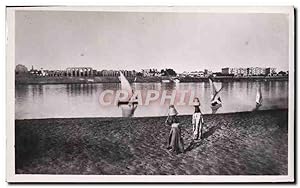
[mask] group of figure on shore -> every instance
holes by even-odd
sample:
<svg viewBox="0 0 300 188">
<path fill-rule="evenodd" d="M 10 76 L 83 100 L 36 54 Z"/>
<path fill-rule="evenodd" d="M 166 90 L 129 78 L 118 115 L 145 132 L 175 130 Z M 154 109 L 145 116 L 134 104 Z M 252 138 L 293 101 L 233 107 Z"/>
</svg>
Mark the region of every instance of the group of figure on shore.
<svg viewBox="0 0 300 188">
<path fill-rule="evenodd" d="M 181 135 L 181 126 L 179 122 L 177 117 L 178 113 L 174 106 L 175 105 L 170 105 L 168 114 L 167 118 L 165 122 L 166 126 L 171 126 L 171 128 L 168 140 L 168 144 L 167 149 L 177 154 L 180 153 L 184 153 L 184 144 L 183 139 Z M 203 135 L 203 123 L 204 125 L 203 115 L 200 109 L 200 103 L 199 98 L 195 98 L 193 102 L 194 108 L 195 108 L 194 112 L 192 116 L 192 127 L 193 133 L 192 131 L 192 136 L 193 142 L 197 140 L 202 139 Z"/>
<path fill-rule="evenodd" d="M 175 152 L 176 154 L 180 153 L 184 153 L 184 144 L 183 139 L 181 135 L 181 127 L 180 122 L 179 122 L 177 117 L 178 113 L 174 105 L 170 105 L 168 115 L 166 120 L 165 123 L 167 126 L 171 126 L 171 129 L 169 135 L 167 147 L 170 151 Z M 204 122 L 203 115 L 200 109 L 200 101 L 197 97 L 193 99 L 194 112 L 192 116 L 192 142 L 203 139 L 203 128 Z M 212 83 L 213 88 L 213 92 L 211 100 L 211 106 L 213 115 L 217 110 L 219 108 L 222 106 L 221 98 L 216 96 L 221 90 L 222 88 L 218 90 L 217 91 L 215 87 Z M 262 104 L 262 100 L 261 87 L 260 84 L 257 91 L 256 102 L 256 106 L 255 110 L 257 110 Z"/>
</svg>

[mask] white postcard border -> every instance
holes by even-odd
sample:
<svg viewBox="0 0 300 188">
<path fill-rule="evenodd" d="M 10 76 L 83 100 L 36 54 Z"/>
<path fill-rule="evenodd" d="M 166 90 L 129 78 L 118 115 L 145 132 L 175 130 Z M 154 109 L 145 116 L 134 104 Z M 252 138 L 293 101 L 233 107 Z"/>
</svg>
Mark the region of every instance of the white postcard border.
<svg viewBox="0 0 300 188">
<path fill-rule="evenodd" d="M 8 7 L 6 11 L 6 99 L 6 181 L 9 182 L 110 182 L 114 183 L 119 182 L 238 182 L 294 182 L 294 125 L 294 109 L 295 105 L 294 100 L 294 86 L 295 80 L 294 57 L 294 10 L 293 6 L 259 7 L 252 6 L 248 7 L 190 7 L 186 6 L 182 7 L 169 6 L 157 7 L 122 7 L 118 6 L 110 7 L 96 7 L 78 6 L 74 7 L 68 6 L 46 6 L 44 7 Z M 122 12 L 184 12 L 207 13 L 280 13 L 289 15 L 289 97 L 288 122 L 288 175 L 278 175 L 274 176 L 264 175 L 253 175 L 249 176 L 237 175 L 224 176 L 214 175 L 167 175 L 91 175 L 27 175 L 15 174 L 15 160 L 14 145 L 15 137 L 14 133 L 15 127 L 15 80 L 14 76 L 15 60 L 15 13 L 18 10 L 76 11 L 99 11 Z"/>
</svg>

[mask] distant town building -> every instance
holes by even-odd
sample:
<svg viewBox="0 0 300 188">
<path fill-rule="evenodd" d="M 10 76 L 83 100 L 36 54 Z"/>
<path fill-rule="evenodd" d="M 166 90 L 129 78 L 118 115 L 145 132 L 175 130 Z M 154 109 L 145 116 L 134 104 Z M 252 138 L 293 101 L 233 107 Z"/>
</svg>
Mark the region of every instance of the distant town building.
<svg viewBox="0 0 300 188">
<path fill-rule="evenodd" d="M 206 69 L 203 71 L 193 71 L 189 72 L 185 71 L 182 73 L 178 75 L 180 76 L 187 77 L 185 76 L 194 77 L 207 77 L 213 74 L 212 71 L 210 71 Z"/>
<path fill-rule="evenodd" d="M 221 74 L 231 74 L 229 72 L 229 68 L 228 67 L 226 68 L 222 68 L 221 72 L 223 73 Z"/>
<path fill-rule="evenodd" d="M 15 73 L 17 74 L 21 74 L 28 73 L 28 70 L 26 66 L 19 64 L 18 64 L 15 69 Z"/>
<path fill-rule="evenodd" d="M 58 77 L 67 76 L 67 71 L 61 70 L 50 70 L 48 71 L 44 71 L 46 72 L 45 75 L 51 77 Z"/>
<path fill-rule="evenodd" d="M 161 73 L 156 69 L 142 69 L 141 73 L 142 73 L 144 77 L 151 76 L 161 76 Z"/>
<path fill-rule="evenodd" d="M 229 74 L 232 74 L 238 76 L 247 76 L 248 72 L 247 74 L 247 68 L 229 68 Z"/>
<path fill-rule="evenodd" d="M 77 77 L 82 77 L 93 76 L 94 73 L 92 68 L 90 67 L 70 67 L 66 69 L 66 76 Z"/>
<path fill-rule="evenodd" d="M 276 74 L 276 68 L 266 68 L 265 74 L 269 76 L 277 75 Z"/>
<path fill-rule="evenodd" d="M 119 76 L 119 75 L 118 71 L 112 70 L 100 70 L 102 71 L 98 71 L 98 75 L 104 77 L 115 77 Z"/>
<path fill-rule="evenodd" d="M 236 76 L 250 76 L 267 75 L 276 74 L 276 69 L 274 68 L 265 68 L 259 67 L 241 68 L 233 68 L 225 67 L 227 68 L 222 68 L 222 69 L 221 73 L 225 75 L 230 74 L 232 74 Z"/>
<path fill-rule="evenodd" d="M 266 68 L 256 67 L 252 67 L 248 69 L 248 76 L 257 75 L 265 75 L 266 73 Z"/>
<path fill-rule="evenodd" d="M 189 73 L 189 76 L 196 77 L 204 77 L 204 71 L 193 71 Z"/>
<path fill-rule="evenodd" d="M 97 76 L 108 77 L 116 77 L 120 76 L 119 71 L 117 70 L 102 70 L 97 72 Z M 130 77 L 135 77 L 137 73 L 135 70 L 130 70 L 132 71 L 126 70 L 119 70 L 125 75 L 123 76 Z"/>
<path fill-rule="evenodd" d="M 121 70 L 121 72 L 125 75 L 123 76 L 130 77 L 135 77 L 136 75 L 136 71 L 134 70 L 129 71 L 127 70 Z"/>
</svg>

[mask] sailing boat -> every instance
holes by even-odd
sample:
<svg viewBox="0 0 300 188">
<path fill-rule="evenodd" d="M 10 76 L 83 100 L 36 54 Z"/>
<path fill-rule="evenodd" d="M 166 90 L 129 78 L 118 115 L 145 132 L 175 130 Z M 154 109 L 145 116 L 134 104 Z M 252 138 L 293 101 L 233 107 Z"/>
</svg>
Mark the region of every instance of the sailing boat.
<svg viewBox="0 0 300 188">
<path fill-rule="evenodd" d="M 219 94 L 223 87 L 223 84 L 220 89 L 217 90 L 217 89 L 211 78 L 209 78 L 210 85 L 212 89 L 211 99 L 210 103 L 211 101 L 211 107 L 213 115 L 215 113 L 216 113 L 219 108 L 222 107 L 222 102 L 220 97 Z"/>
<path fill-rule="evenodd" d="M 258 109 L 261 105 L 262 107 L 262 95 L 261 90 L 261 86 L 260 84 L 257 90 L 256 99 L 256 109 Z"/>
<path fill-rule="evenodd" d="M 134 98 L 134 92 L 129 82 L 126 78 L 120 70 L 119 74 L 120 73 L 119 79 L 121 83 L 121 89 L 126 92 L 128 93 L 128 98 L 122 101 L 118 101 L 118 107 L 121 107 L 122 111 L 122 116 L 125 117 L 131 117 L 133 116 L 135 111 L 137 107 L 138 101 L 137 103 L 137 98 Z"/>
</svg>

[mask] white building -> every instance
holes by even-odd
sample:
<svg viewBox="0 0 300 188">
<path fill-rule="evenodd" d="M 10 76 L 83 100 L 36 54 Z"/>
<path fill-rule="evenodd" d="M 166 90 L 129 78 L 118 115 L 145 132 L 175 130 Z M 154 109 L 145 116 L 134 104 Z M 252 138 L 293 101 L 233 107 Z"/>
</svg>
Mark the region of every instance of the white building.
<svg viewBox="0 0 300 188">
<path fill-rule="evenodd" d="M 197 71 L 187 72 L 185 71 L 181 74 L 179 75 L 183 76 L 198 77 L 205 77 L 205 72 L 203 71 Z"/>
<path fill-rule="evenodd" d="M 249 73 L 248 74 L 249 76 L 254 75 L 265 75 L 266 73 L 266 68 L 256 67 L 253 67 L 249 68 Z"/>
<path fill-rule="evenodd" d="M 268 71 L 267 70 L 269 69 L 267 68 L 257 67 L 252 67 L 248 68 L 228 68 L 228 73 L 230 74 L 234 74 L 236 76 L 249 76 L 262 75 L 266 75 Z M 227 72 L 227 68 L 223 68 L 222 70 L 224 73 Z M 275 70 L 275 68 L 268 68 L 270 69 L 269 71 L 274 72 Z"/>
<path fill-rule="evenodd" d="M 142 73 L 144 77 L 151 76 L 161 76 L 161 75 L 160 71 L 159 73 L 157 69 L 142 69 Z"/>
</svg>

